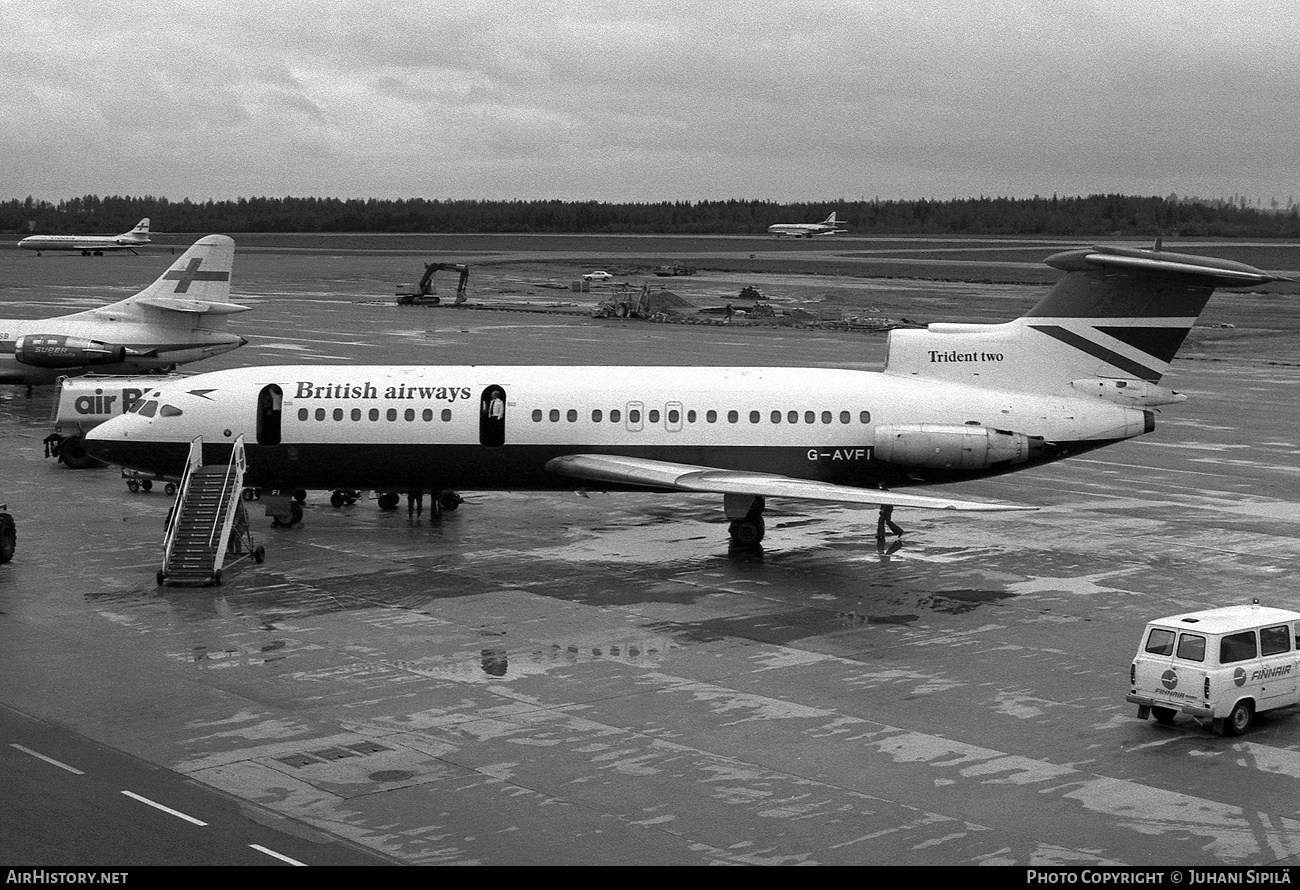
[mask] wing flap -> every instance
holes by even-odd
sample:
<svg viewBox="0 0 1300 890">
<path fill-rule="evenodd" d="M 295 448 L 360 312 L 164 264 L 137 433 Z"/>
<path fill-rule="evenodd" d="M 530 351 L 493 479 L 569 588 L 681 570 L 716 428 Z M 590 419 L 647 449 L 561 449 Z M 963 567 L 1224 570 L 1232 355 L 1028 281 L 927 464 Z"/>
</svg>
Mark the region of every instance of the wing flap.
<svg viewBox="0 0 1300 890">
<path fill-rule="evenodd" d="M 863 489 L 772 474 L 729 470 L 617 455 L 577 454 L 555 458 L 546 464 L 546 470 L 565 476 L 589 481 L 641 486 L 654 489 L 777 497 L 870 505 L 889 505 L 923 509 L 988 512 L 1033 510 L 1038 508 L 1025 506 L 964 500 L 873 489 Z"/>
</svg>

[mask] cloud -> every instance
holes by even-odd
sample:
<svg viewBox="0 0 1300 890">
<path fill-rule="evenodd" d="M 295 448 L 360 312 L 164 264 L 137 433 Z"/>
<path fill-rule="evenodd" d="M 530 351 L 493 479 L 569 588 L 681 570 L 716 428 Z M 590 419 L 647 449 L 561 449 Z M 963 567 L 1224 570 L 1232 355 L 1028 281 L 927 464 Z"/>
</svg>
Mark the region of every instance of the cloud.
<svg viewBox="0 0 1300 890">
<path fill-rule="evenodd" d="M 1300 97 L 1300 54 L 1290 36 L 1300 31 L 1300 8 L 1277 2 L 949 2 L 650 2 L 462 2 L 448 8 L 374 2 L 258 3 L 231 0 L 218 6 L 186 1 L 149 10 L 26 3 L 0 5 L 0 26 L 15 49 L 0 57 L 0 152 L 22 161 L 0 169 L 0 194 L 54 198 L 75 194 L 152 193 L 175 199 L 289 194 L 633 200 L 754 197 L 782 200 L 1098 192 L 1288 195 L 1296 178 L 1289 111 Z"/>
</svg>

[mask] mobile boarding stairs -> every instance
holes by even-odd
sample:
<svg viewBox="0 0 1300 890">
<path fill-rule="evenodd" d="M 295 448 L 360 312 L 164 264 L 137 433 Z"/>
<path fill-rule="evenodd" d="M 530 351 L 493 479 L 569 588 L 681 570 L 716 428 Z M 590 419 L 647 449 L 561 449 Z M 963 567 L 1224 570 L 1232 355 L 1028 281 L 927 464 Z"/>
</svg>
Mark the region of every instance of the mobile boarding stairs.
<svg viewBox="0 0 1300 890">
<path fill-rule="evenodd" d="M 242 435 L 235 440 L 228 465 L 204 465 L 202 461 L 202 437 L 196 437 L 191 443 L 188 459 L 167 524 L 162 565 L 156 576 L 158 584 L 220 585 L 227 555 L 236 556 L 231 564 L 251 556 L 259 565 L 265 559 L 265 548 L 254 544 L 241 496 L 246 465 L 243 440 Z"/>
</svg>

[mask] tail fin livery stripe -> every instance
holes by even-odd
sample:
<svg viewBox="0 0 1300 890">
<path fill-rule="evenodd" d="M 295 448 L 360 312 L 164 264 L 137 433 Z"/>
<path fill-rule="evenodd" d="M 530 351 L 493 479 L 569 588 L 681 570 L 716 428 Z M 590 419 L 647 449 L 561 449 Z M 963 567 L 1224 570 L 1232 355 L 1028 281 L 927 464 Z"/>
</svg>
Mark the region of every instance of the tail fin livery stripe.
<svg viewBox="0 0 1300 890">
<path fill-rule="evenodd" d="M 1120 327 L 1098 326 L 1096 330 L 1138 349 L 1167 364 L 1172 361 L 1191 328 L 1190 322 L 1184 327 Z"/>
<path fill-rule="evenodd" d="M 1158 382 L 1163 372 L 1154 370 L 1089 340 L 1082 336 L 1063 327 L 1054 325 L 1028 325 L 1033 329 L 1041 332 L 1089 355 L 1126 372 L 1140 379 L 1151 382 Z"/>
</svg>

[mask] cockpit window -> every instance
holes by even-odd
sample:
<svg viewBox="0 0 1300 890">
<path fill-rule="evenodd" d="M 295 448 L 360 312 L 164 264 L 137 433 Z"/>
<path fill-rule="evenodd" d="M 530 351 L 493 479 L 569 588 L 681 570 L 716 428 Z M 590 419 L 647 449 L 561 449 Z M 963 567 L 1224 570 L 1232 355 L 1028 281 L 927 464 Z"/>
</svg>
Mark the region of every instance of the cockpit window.
<svg viewBox="0 0 1300 890">
<path fill-rule="evenodd" d="M 157 401 L 152 399 L 145 402 L 139 409 L 138 413 L 143 416 L 148 417 L 153 417 L 157 411 L 158 405 Z"/>
<path fill-rule="evenodd" d="M 167 404 L 162 406 L 159 412 L 159 417 L 172 417 L 181 416 L 183 412 L 180 408 Z"/>
</svg>

